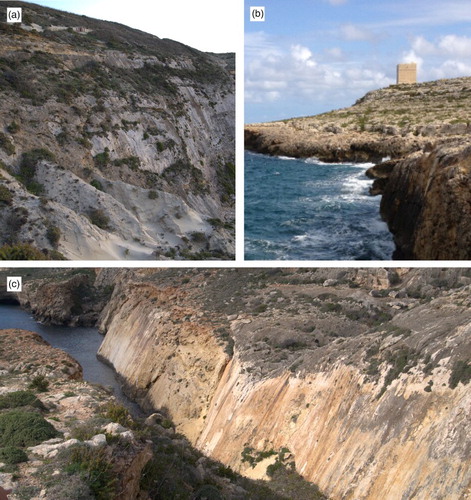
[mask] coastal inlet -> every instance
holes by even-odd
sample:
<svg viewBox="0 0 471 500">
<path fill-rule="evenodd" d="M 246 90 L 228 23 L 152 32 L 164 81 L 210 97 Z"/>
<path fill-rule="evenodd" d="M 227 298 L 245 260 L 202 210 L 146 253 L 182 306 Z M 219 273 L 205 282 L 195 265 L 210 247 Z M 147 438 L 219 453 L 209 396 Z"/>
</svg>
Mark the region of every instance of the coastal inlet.
<svg viewBox="0 0 471 500">
<path fill-rule="evenodd" d="M 327 164 L 312 158 L 298 159 L 280 156 L 276 157 L 246 151 L 245 156 L 245 259 L 253 260 L 390 260 L 395 247 L 392 236 L 379 214 L 380 198 L 368 195 L 372 181 L 365 176 L 365 170 L 373 164 L 357 163 L 333 163 Z"/>
</svg>

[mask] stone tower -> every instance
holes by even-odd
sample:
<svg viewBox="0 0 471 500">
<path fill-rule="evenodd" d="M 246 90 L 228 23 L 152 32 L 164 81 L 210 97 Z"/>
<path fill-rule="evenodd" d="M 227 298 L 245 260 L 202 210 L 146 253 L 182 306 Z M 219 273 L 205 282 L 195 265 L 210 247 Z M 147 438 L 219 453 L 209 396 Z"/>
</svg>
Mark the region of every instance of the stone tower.
<svg viewBox="0 0 471 500">
<path fill-rule="evenodd" d="M 417 67 L 416 63 L 405 63 L 397 65 L 397 84 L 412 84 L 417 83 Z"/>
</svg>

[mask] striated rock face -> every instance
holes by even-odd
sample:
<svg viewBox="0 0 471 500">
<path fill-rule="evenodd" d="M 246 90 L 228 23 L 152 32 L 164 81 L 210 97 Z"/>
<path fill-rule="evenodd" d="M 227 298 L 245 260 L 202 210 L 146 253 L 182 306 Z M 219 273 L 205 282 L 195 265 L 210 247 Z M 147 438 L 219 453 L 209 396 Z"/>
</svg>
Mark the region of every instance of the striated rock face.
<svg viewBox="0 0 471 500">
<path fill-rule="evenodd" d="M 411 269 L 229 270 L 139 270 L 120 274 L 111 300 L 101 316 L 101 326 L 107 333 L 99 353 L 108 360 L 139 397 L 151 405 L 164 406 L 177 425 L 202 450 L 237 470 L 251 472 L 241 456 L 244 450 L 262 453 L 288 448 L 298 472 L 315 483 L 332 499 L 464 499 L 471 481 L 469 361 L 471 357 L 471 279 L 467 270 Z M 233 345 L 227 339 L 228 326 Z"/>
<path fill-rule="evenodd" d="M 459 144 L 438 147 L 427 153 L 411 155 L 397 164 L 389 175 L 384 187 L 381 203 L 381 215 L 386 220 L 391 231 L 394 235 L 397 248 L 395 258 L 434 260 L 469 260 L 471 256 L 471 145 L 469 140 Z"/>
<path fill-rule="evenodd" d="M 23 8 L 25 25 L 1 25 L 0 64 L 0 223 L 8 229 L 0 235 L 0 246 L 27 242 L 42 250 L 45 255 L 70 259 L 128 259 L 211 258 L 231 258 L 234 253 L 235 111 L 233 54 L 207 54 L 170 40 L 164 40 L 127 27 L 21 2 L 12 3 Z"/>
<path fill-rule="evenodd" d="M 107 333 L 97 355 L 110 363 L 124 381 L 130 395 L 146 408 L 163 408 L 170 411 L 172 419 L 183 433 L 194 442 L 203 428 L 209 402 L 218 384 L 228 358 L 214 333 L 222 321 L 207 316 L 188 302 L 185 291 L 171 285 L 159 289 L 148 284 L 131 284 L 125 283 L 116 287 L 113 298 L 101 315 L 100 328 Z"/>
</svg>

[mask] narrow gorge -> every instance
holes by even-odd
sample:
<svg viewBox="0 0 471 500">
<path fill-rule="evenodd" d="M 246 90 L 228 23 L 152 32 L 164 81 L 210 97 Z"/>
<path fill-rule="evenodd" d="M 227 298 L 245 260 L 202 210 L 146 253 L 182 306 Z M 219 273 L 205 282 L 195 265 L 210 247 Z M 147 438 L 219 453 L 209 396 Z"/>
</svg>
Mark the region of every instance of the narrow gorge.
<svg viewBox="0 0 471 500">
<path fill-rule="evenodd" d="M 461 499 L 470 494 L 471 476 L 470 410 L 471 348 L 471 277 L 467 269 L 379 269 L 151 269 L 108 271 L 88 274 L 89 286 L 80 288 L 85 305 L 95 295 L 108 294 L 96 319 L 105 336 L 98 355 L 112 364 L 123 381 L 127 391 L 143 408 L 165 413 L 198 450 L 251 478 L 273 480 L 278 473 L 299 474 L 316 484 L 329 499 Z M 21 301 L 34 305 L 36 313 L 52 320 L 59 309 L 40 292 L 44 286 L 63 288 L 75 276 L 58 279 L 37 276 L 26 284 Z"/>
</svg>

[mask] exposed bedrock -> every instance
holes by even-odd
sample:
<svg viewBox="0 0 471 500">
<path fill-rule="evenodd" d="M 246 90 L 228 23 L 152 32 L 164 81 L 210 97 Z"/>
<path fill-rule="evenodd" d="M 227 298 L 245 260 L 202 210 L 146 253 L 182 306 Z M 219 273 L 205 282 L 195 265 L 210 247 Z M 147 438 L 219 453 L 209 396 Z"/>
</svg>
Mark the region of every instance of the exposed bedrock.
<svg viewBox="0 0 471 500">
<path fill-rule="evenodd" d="M 430 260 L 469 260 L 471 256 L 471 146 L 469 141 L 463 145 L 438 147 L 427 153 L 411 155 L 395 166 L 384 185 L 380 211 L 394 236 L 396 247 L 395 258 Z"/>
<path fill-rule="evenodd" d="M 308 270 L 304 272 L 272 270 L 143 271 L 116 284 L 113 296 L 101 315 L 101 328 L 107 333 L 99 354 L 111 363 L 137 398 L 151 407 L 166 409 L 179 431 L 184 432 L 198 448 L 237 470 L 253 475 L 254 471 L 240 459 L 244 448 L 262 453 L 287 448 L 292 453 L 296 469 L 307 479 L 316 483 L 331 499 L 461 499 L 471 483 L 470 409 L 471 394 L 465 378 L 455 384 L 451 382 L 470 355 L 471 311 L 469 276 L 458 270 L 378 270 Z"/>
</svg>

